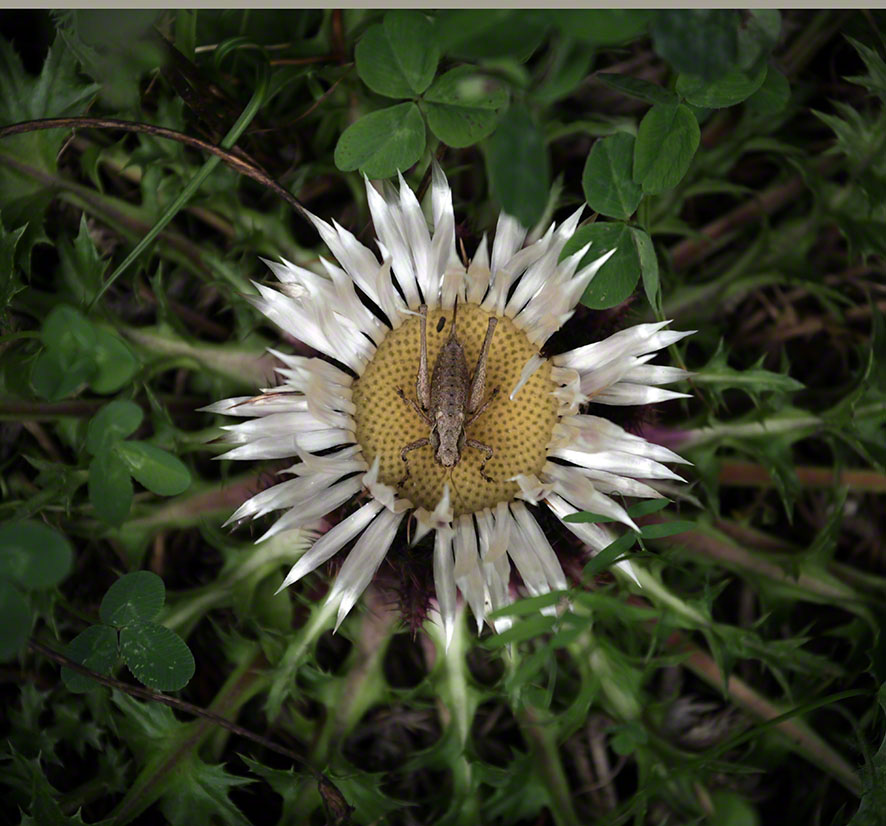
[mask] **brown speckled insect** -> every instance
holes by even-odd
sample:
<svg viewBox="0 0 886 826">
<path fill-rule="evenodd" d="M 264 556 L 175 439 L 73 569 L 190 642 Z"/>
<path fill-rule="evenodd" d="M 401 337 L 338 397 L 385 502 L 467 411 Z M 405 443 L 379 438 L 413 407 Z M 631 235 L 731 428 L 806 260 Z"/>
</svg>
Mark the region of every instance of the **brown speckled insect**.
<svg viewBox="0 0 886 826">
<path fill-rule="evenodd" d="M 456 321 L 458 304 L 456 300 L 450 333 L 438 355 L 429 381 L 426 331 L 428 310 L 426 305 L 420 306 L 420 363 L 416 386 L 418 402 L 406 396 L 402 388 L 397 387 L 397 393 L 404 402 L 411 405 L 430 429 L 429 436 L 415 441 L 403 447 L 401 454 L 406 470 L 400 486 L 410 477 L 407 453 L 429 445 L 433 448 L 436 462 L 446 468 L 452 468 L 460 462 L 462 447 L 468 446 L 486 454 L 478 472 L 487 481 L 494 481 L 484 470 L 494 452 L 491 446 L 467 437 L 465 431 L 489 406 L 498 394 L 500 388 L 495 388 L 484 402 L 488 354 L 497 320 L 490 317 L 486 334 L 473 376 L 469 376 L 464 349 L 457 336 Z"/>
</svg>

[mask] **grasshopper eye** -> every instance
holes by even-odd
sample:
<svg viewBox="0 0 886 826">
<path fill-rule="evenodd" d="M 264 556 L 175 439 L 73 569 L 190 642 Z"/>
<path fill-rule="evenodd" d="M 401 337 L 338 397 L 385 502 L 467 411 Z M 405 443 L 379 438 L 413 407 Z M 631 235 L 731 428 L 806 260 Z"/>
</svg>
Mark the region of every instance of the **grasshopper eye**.
<svg viewBox="0 0 886 826">
<path fill-rule="evenodd" d="M 439 334 L 442 331 L 445 325 L 445 321 L 446 321 L 445 317 L 441 317 L 438 321 L 437 325 L 436 326 L 436 330 Z"/>
</svg>

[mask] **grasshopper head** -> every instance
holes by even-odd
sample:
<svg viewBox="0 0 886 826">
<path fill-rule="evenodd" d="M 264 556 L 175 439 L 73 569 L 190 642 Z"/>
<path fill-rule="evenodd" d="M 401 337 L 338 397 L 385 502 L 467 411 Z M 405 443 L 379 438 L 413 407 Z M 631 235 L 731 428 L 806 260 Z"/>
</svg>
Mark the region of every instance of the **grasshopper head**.
<svg viewBox="0 0 886 826">
<path fill-rule="evenodd" d="M 438 418 L 436 427 L 432 433 L 432 447 L 434 448 L 436 461 L 444 467 L 451 468 L 458 464 L 465 438 L 463 424 L 463 415 L 455 421 L 444 421 L 443 417 Z"/>
<path fill-rule="evenodd" d="M 460 453 L 456 445 L 447 445 L 441 444 L 436 453 L 436 459 L 440 465 L 449 468 L 454 467 L 458 462 L 460 458 Z"/>
</svg>

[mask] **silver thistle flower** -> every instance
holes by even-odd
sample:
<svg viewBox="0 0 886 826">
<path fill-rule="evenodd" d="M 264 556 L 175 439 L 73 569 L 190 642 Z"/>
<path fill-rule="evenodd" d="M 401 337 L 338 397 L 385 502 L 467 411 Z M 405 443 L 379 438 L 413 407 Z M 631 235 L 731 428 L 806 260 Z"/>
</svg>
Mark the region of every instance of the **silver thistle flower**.
<svg viewBox="0 0 886 826">
<path fill-rule="evenodd" d="M 577 228 L 583 208 L 524 248 L 526 230 L 510 215 L 500 215 L 490 255 L 485 235 L 468 267 L 457 256 L 451 193 L 446 177 L 435 163 L 431 191 L 432 233 L 414 193 L 400 177 L 398 194 L 388 187 L 384 196 L 367 180 L 367 194 L 381 260 L 340 225 L 309 216 L 339 265 L 320 258 L 326 277 L 288 262 L 266 262 L 281 284 L 277 290 L 257 283 L 252 303 L 282 330 L 345 366 L 344 370 L 324 360 L 278 353 L 282 384 L 257 396 L 226 399 L 203 409 L 250 420 L 225 428 L 225 439 L 235 447 L 219 458 L 244 460 L 298 458 L 288 471 L 294 477 L 253 496 L 232 515 L 230 522 L 286 511 L 259 541 L 292 528 L 304 528 L 368 490 L 369 500 L 321 536 L 290 570 L 280 589 L 296 582 L 354 541 L 327 598 L 338 606 L 337 628 L 374 576 L 408 513 L 416 519 L 413 543 L 434 530 L 433 575 L 445 640 L 451 640 L 460 590 L 481 629 L 488 612 L 509 605 L 512 562 L 531 596 L 568 587 L 559 559 L 526 504 L 546 506 L 560 519 L 584 509 L 637 528 L 613 495 L 660 499 L 655 480 L 682 480 L 662 463 L 684 463 L 678 455 L 599 417 L 580 413 L 581 404 L 643 405 L 686 396 L 660 387 L 687 377 L 683 369 L 648 364 L 658 351 L 690 334 L 667 330 L 668 322 L 642 324 L 546 360 L 538 349 L 571 315 L 585 289 L 611 252 L 578 270 L 588 246 L 560 261 L 561 250 Z M 402 484 L 401 447 L 422 436 L 422 423 L 396 395 L 396 386 L 413 387 L 418 367 L 418 307 L 429 306 L 429 331 L 440 318 L 449 320 L 458 297 L 459 325 L 469 364 L 475 360 L 490 316 L 500 318 L 489 359 L 487 385 L 502 387 L 491 410 L 477 421 L 478 437 L 497 450 L 487 469 L 496 482 L 484 481 L 469 451 L 451 471 L 435 463 L 431 450 L 415 451 L 408 483 Z M 594 554 L 617 538 L 605 524 L 562 522 Z M 356 287 L 387 316 L 381 319 L 360 300 Z M 615 567 L 636 582 L 631 562 L 622 559 Z M 441 343 L 432 335 L 428 345 L 431 364 Z M 510 625 L 507 617 L 493 622 L 499 632 Z"/>
</svg>

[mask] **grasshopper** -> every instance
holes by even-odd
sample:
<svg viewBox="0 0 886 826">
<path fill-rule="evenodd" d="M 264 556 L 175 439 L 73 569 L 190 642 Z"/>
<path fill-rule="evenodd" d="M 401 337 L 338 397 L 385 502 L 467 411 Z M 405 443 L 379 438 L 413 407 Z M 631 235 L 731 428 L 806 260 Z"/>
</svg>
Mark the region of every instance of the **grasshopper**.
<svg viewBox="0 0 886 826">
<path fill-rule="evenodd" d="M 469 446 L 486 454 L 478 472 L 488 482 L 494 481 L 484 470 L 494 452 L 491 446 L 467 437 L 465 431 L 489 406 L 498 394 L 499 388 L 495 388 L 484 402 L 488 355 L 497 320 L 490 317 L 486 334 L 473 376 L 469 376 L 464 349 L 457 336 L 456 322 L 458 301 L 456 300 L 449 336 L 438 354 L 429 382 L 427 347 L 427 305 L 420 306 L 420 363 L 416 386 L 417 402 L 407 396 L 399 386 L 396 391 L 403 401 L 411 406 L 430 429 L 429 436 L 415 441 L 403 447 L 400 454 L 405 466 L 405 474 L 398 484 L 403 485 L 410 475 L 407 454 L 412 451 L 430 445 L 434 451 L 437 463 L 446 468 L 452 468 L 460 462 L 462 447 Z"/>
</svg>

